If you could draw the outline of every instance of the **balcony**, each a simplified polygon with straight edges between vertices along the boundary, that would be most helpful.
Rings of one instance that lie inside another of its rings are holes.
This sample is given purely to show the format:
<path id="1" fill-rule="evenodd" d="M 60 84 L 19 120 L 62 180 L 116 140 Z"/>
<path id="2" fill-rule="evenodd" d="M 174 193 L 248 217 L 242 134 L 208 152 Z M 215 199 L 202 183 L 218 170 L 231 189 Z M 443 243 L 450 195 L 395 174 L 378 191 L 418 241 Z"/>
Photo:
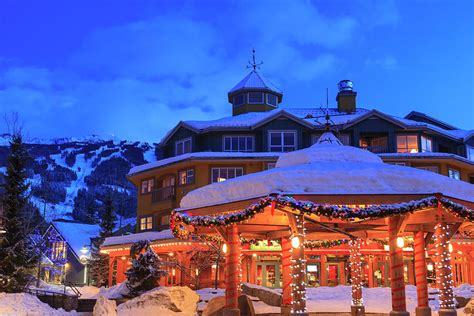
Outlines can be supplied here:
<path id="1" fill-rule="evenodd" d="M 170 187 L 165 187 L 154 190 L 151 193 L 151 202 L 154 203 L 158 203 L 166 201 L 170 201 L 175 199 L 175 187 L 173 186 L 168 186 Z"/>
<path id="2" fill-rule="evenodd" d="M 373 153 L 379 154 L 380 153 L 388 153 L 388 149 L 387 146 L 360 146 L 361 149 L 367 150 Z"/>

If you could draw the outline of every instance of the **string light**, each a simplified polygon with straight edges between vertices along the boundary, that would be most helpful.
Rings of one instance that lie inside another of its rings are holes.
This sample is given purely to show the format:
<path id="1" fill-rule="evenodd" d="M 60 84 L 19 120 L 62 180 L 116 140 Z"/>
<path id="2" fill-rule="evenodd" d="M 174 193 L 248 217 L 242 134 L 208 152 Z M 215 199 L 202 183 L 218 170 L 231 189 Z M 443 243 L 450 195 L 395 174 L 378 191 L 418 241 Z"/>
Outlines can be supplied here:
<path id="1" fill-rule="evenodd" d="M 453 283 L 451 264 L 451 255 L 449 249 L 450 230 L 448 223 L 440 223 L 435 226 L 435 232 L 433 236 L 435 241 L 436 249 L 436 256 L 437 260 L 435 260 L 436 272 L 436 278 L 437 284 L 440 290 L 440 309 L 454 309 L 455 307 L 453 293 Z"/>

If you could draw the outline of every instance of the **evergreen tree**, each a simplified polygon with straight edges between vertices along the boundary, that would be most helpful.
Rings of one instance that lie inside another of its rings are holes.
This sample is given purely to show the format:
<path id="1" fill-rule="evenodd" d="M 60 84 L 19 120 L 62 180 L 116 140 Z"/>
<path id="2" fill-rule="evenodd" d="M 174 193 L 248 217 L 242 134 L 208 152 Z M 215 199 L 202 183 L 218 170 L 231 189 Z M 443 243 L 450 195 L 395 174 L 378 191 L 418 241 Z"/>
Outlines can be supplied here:
<path id="1" fill-rule="evenodd" d="M 89 265 L 92 281 L 96 286 L 106 286 L 108 282 L 109 268 L 109 259 L 107 255 L 100 253 L 100 248 L 104 241 L 106 237 L 112 236 L 115 225 L 115 217 L 113 205 L 110 195 L 105 201 L 104 205 L 104 209 L 100 224 L 101 229 L 100 236 L 92 241 L 92 246 L 91 253 L 91 257 Z"/>
<path id="2" fill-rule="evenodd" d="M 0 241 L 0 292 L 8 292 L 13 293 L 22 291 L 30 280 L 32 276 L 27 272 L 35 267 L 36 262 L 38 255 L 32 245 L 31 239 L 28 238 L 27 233 L 29 226 L 26 220 L 30 218 L 28 211 L 32 209 L 28 203 L 27 192 L 29 186 L 26 181 L 27 177 L 25 168 L 28 160 L 28 155 L 22 140 L 22 136 L 20 132 L 16 132 L 11 136 L 10 147 L 10 153 L 8 159 L 7 173 L 5 177 L 3 204 L 4 209 L 5 233 Z"/>
<path id="3" fill-rule="evenodd" d="M 155 288 L 159 283 L 160 278 L 166 275 L 166 271 L 160 269 L 161 261 L 158 255 L 150 247 L 149 241 L 145 240 L 141 240 L 133 244 L 131 248 L 130 255 L 132 258 L 132 265 L 126 272 L 127 280 L 127 284 L 126 284 L 132 295 L 137 295 L 145 291 Z"/>

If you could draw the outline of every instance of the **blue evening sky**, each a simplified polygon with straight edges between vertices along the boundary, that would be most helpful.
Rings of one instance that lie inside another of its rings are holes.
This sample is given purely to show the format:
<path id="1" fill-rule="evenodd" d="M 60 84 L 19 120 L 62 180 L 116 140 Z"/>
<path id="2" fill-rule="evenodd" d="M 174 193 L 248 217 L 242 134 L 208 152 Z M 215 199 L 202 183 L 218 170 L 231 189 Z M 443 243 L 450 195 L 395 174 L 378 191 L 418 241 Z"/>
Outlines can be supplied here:
<path id="1" fill-rule="evenodd" d="M 19 111 L 29 137 L 48 138 L 97 134 L 103 136 L 115 135 L 124 139 L 158 142 L 166 131 L 180 120 L 217 118 L 231 115 L 231 106 L 227 103 L 226 92 L 249 72 L 245 67 L 254 47 L 257 51 L 257 59 L 265 61 L 260 72 L 275 83 L 284 93 L 283 103 L 285 107 L 318 107 L 325 103 L 325 90 L 329 88 L 331 106 L 335 105 L 336 84 L 341 79 L 352 79 L 358 94 L 358 106 L 403 116 L 412 110 L 422 111 L 465 129 L 474 129 L 474 1 L 418 1 L 335 0 L 315 1 L 117 1 L 27 1 L 5 0 L 0 3 L 0 113 Z"/>

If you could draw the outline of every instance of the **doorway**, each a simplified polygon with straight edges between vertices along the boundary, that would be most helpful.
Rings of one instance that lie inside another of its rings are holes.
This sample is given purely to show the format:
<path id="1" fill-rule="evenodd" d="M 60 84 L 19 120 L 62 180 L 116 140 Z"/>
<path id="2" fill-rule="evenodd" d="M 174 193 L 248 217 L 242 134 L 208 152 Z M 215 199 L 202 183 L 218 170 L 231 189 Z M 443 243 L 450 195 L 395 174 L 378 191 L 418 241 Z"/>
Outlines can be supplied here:
<path id="1" fill-rule="evenodd" d="M 266 262 L 261 262 L 257 263 L 256 275 L 256 279 L 257 285 L 260 285 L 271 288 L 277 288 L 281 287 L 280 278 L 280 262 L 276 261 L 268 261 Z"/>

